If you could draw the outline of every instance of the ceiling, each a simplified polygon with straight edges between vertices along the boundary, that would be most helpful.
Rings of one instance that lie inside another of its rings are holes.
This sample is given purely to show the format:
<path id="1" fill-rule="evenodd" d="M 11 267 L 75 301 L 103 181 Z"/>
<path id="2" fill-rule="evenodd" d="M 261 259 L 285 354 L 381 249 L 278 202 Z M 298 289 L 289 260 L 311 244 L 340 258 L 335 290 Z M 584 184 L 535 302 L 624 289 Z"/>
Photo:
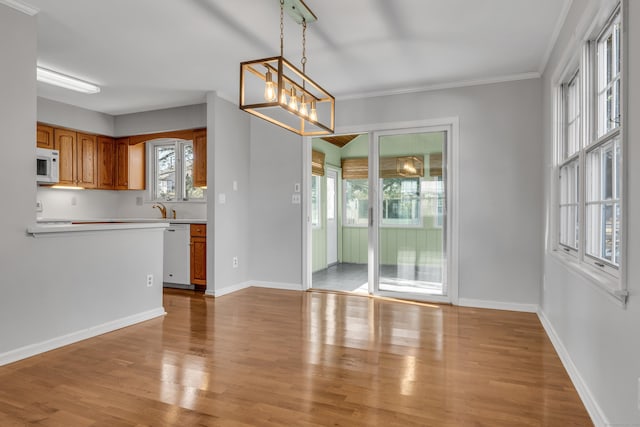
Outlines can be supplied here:
<path id="1" fill-rule="evenodd" d="M 26 0 L 38 9 L 38 65 L 101 85 L 103 92 L 93 95 L 84 95 L 38 83 L 38 96 L 114 115 L 204 102 L 206 92 L 213 91 L 237 103 L 240 61 L 279 55 L 279 0 Z M 305 0 L 319 20 L 309 25 L 307 32 L 307 74 L 339 99 L 514 79 L 538 77 L 543 70 L 571 0 Z M 299 64 L 301 55 L 301 27 L 285 14 L 285 37 L 284 56 L 294 64 Z"/>

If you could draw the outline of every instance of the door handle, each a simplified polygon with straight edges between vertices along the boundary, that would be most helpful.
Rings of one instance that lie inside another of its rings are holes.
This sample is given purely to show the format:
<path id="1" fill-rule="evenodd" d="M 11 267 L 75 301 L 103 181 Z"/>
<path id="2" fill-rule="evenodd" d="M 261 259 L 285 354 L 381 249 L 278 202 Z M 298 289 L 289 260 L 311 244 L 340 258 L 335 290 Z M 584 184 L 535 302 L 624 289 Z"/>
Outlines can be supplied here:
<path id="1" fill-rule="evenodd" d="M 369 226 L 372 227 L 373 227 L 373 209 L 371 206 L 369 209 Z"/>

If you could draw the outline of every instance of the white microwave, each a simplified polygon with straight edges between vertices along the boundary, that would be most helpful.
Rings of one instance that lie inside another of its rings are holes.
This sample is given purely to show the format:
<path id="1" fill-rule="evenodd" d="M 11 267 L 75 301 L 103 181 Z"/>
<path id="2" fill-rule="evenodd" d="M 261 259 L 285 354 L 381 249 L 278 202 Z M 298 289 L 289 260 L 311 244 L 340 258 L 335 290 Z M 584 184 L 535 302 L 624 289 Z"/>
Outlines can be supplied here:
<path id="1" fill-rule="evenodd" d="M 37 147 L 36 150 L 36 155 L 37 165 L 36 169 L 37 181 L 39 183 L 59 183 L 59 151 L 57 150 L 46 149 Z"/>

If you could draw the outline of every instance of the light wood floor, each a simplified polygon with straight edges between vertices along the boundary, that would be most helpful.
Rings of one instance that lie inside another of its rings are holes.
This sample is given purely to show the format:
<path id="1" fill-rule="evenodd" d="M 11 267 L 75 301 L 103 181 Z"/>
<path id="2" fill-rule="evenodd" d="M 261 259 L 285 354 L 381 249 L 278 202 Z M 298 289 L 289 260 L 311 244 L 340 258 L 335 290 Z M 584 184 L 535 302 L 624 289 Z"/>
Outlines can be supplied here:
<path id="1" fill-rule="evenodd" d="M 330 426 L 588 426 L 592 424 L 556 353 L 534 314 L 399 302 L 319 292 L 297 292 L 250 288 L 214 300 L 190 291 L 165 290 L 165 305 L 168 315 L 0 368 L 0 427 L 31 424 L 47 426 L 237 426 L 245 425 Z"/>

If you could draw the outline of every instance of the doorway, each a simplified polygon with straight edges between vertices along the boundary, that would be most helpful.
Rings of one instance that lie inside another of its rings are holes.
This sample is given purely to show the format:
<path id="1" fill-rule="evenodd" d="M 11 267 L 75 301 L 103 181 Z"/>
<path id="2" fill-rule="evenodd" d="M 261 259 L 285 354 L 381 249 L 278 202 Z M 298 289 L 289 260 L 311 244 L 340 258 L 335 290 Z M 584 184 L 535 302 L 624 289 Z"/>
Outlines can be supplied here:
<path id="1" fill-rule="evenodd" d="M 324 234 L 326 239 L 324 245 L 318 245 L 318 227 L 313 232 L 306 226 L 307 250 L 307 264 L 306 288 L 354 292 L 408 299 L 450 303 L 458 298 L 452 261 L 453 223 L 452 217 L 453 174 L 452 145 L 457 124 L 448 123 L 388 130 L 374 130 L 365 134 L 360 134 L 347 147 L 325 155 L 334 165 L 341 164 L 333 172 L 328 165 L 322 187 L 325 194 L 318 199 L 325 202 Z M 324 263 L 318 263 L 317 247 L 324 251 Z M 329 244 L 331 236 L 337 236 L 335 246 Z M 313 138 L 314 151 L 320 147 Z"/>

